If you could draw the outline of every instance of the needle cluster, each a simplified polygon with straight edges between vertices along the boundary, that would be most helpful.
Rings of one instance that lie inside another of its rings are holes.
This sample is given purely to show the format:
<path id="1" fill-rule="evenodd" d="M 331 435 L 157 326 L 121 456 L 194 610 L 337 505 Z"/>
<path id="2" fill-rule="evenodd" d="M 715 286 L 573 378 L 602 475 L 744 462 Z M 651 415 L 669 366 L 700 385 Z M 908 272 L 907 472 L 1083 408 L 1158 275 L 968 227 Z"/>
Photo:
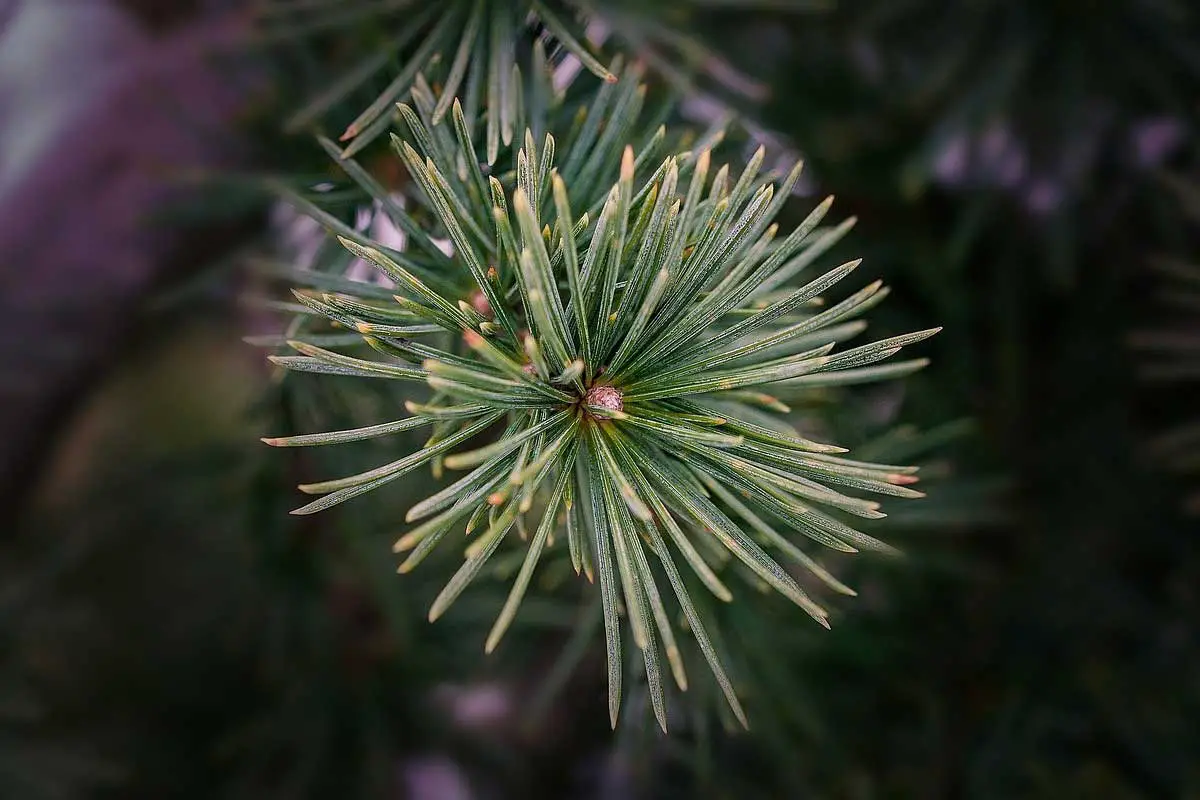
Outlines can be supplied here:
<path id="1" fill-rule="evenodd" d="M 623 119 L 604 125 L 585 115 L 561 146 L 550 132 L 539 142 L 528 131 L 508 173 L 492 175 L 456 102 L 447 120 L 399 106 L 413 141 L 392 140 L 418 191 L 419 207 L 395 210 L 407 238 L 403 250 L 384 248 L 360 236 L 340 238 L 345 247 L 389 278 L 392 296 L 297 292 L 305 307 L 362 336 L 371 358 L 292 340 L 297 355 L 272 357 L 291 370 L 424 383 L 432 394 L 426 402 L 407 402 L 408 417 L 364 428 L 265 440 L 275 446 L 335 444 L 430 427 L 425 447 L 369 471 L 299 487 L 316 498 L 292 513 L 311 514 L 380 488 L 425 465 L 464 474 L 408 511 L 409 528 L 394 545 L 406 573 L 452 533 L 470 535 L 464 561 L 430 608 L 430 619 L 441 616 L 517 530 L 527 554 L 485 645 L 492 651 L 514 618 L 541 558 L 553 548 L 565 548 L 577 573 L 600 584 L 609 664 L 610 712 L 614 725 L 621 702 L 623 615 L 629 635 L 644 661 L 650 696 L 660 725 L 666 726 L 661 656 L 681 690 L 688 681 L 675 636 L 679 611 L 739 720 L 746 717 L 688 591 L 693 582 L 724 601 L 734 598 L 721 565 L 734 561 L 828 627 L 828 614 L 783 563 L 803 569 L 837 593 L 854 593 L 823 568 L 810 549 L 892 551 L 887 545 L 855 528 L 852 520 L 883 517 L 878 502 L 857 494 L 916 497 L 914 467 L 856 462 L 842 448 L 802 437 L 774 412 L 787 409 L 779 398 L 811 387 L 892 377 L 920 367 L 924 361 L 878 364 L 937 331 L 928 330 L 839 350 L 838 343 L 862 331 L 857 316 L 884 296 L 878 281 L 829 306 L 821 297 L 859 265 L 855 260 L 811 276 L 810 267 L 850 226 L 820 227 L 832 201 L 827 198 L 786 236 L 774 222 L 800 175 L 800 164 L 783 176 L 764 174 L 761 148 L 737 175 L 702 149 L 677 151 L 654 163 L 613 134 L 607 147 L 597 146 Z"/>

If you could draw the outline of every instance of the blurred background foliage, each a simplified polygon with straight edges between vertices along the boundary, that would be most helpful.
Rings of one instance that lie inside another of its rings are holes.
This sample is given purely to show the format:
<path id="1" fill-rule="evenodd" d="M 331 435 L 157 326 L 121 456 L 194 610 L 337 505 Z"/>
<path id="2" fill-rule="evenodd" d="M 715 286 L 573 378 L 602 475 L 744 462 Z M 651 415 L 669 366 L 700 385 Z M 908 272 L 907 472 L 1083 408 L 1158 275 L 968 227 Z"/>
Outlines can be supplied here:
<path id="1" fill-rule="evenodd" d="M 909 558 L 844 564 L 861 597 L 839 606 L 832 633 L 817 629 L 769 595 L 715 610 L 752 723 L 752 733 L 727 736 L 715 688 L 702 682 L 672 704 L 672 735 L 658 735 L 646 709 L 624 715 L 615 736 L 604 723 L 604 656 L 594 592 L 546 569 L 503 647 L 485 659 L 481 646 L 506 584 L 482 581 L 436 626 L 424 617 L 454 558 L 397 578 L 389 546 L 411 501 L 429 492 L 425 475 L 317 518 L 289 517 L 296 482 L 387 459 L 372 442 L 319 451 L 263 452 L 258 436 L 330 429 L 346 418 L 380 418 L 403 401 L 391 388 L 275 374 L 244 334 L 277 334 L 283 322 L 248 263 L 282 241 L 288 218 L 254 187 L 259 175 L 285 176 L 299 186 L 342 177 L 310 135 L 285 131 L 279 122 L 384 35 L 369 15 L 312 37 L 265 38 L 242 8 L 215 3 L 0 3 L 0 110 L 61 108 L 61 114 L 0 114 L 0 162 L 19 166 L 0 181 L 5 397 L 16 397 L 2 454 L 14 479 L 0 519 L 0 797 L 45 798 L 958 797 L 1133 798 L 1200 797 L 1200 552 L 1196 514 L 1199 311 L 1196 295 L 1200 10 L 1172 0 L 618 4 L 613 9 L 687 28 L 702 76 L 680 111 L 697 117 L 734 107 L 808 162 L 803 194 L 836 194 L 838 212 L 860 220 L 839 250 L 894 287 L 871 321 L 878 336 L 942 323 L 929 368 L 899 385 L 812 396 L 796 413 L 864 457 L 921 462 L 930 498 L 894 510 L 882 525 Z M 238 85 L 237 113 L 199 118 L 166 101 L 183 84 L 158 86 L 152 96 L 185 129 L 219 142 L 222 181 L 193 180 L 209 158 L 120 159 L 72 177 L 72 205 L 37 179 L 80 127 L 91 131 L 84 148 L 137 139 L 141 120 L 88 128 L 112 84 L 90 70 L 101 63 L 136 87 L 198 29 L 218 32 L 188 68 Z M 129 261 L 96 245 L 73 257 L 102 291 L 56 272 L 56 250 L 12 223 L 26 207 L 74 211 L 56 223 L 85 243 L 105 243 L 106 202 L 142 203 L 130 213 L 157 232 L 137 281 L 123 271 Z M 87 101 L 25 45 L 32 23 L 55 29 L 98 88 Z M 104 194 L 125 170 L 171 185 L 170 198 Z M 360 156 L 389 187 L 402 175 L 380 147 Z M 387 85 L 391 62 L 348 108 Z M 18 356 L 63 368 L 29 373 Z M 334 137 L 353 115 L 317 126 Z"/>

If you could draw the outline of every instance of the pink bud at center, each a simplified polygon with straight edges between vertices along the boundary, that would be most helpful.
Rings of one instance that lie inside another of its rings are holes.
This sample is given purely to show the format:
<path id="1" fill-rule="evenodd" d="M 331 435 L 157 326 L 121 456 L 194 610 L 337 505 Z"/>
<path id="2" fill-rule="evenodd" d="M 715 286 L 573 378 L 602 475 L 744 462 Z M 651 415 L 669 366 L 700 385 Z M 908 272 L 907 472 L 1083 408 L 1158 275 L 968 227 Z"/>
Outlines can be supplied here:
<path id="1" fill-rule="evenodd" d="M 585 401 L 587 405 L 606 409 L 612 411 L 623 411 L 623 395 L 619 390 L 611 386 L 601 385 L 592 387 L 586 394 Z"/>

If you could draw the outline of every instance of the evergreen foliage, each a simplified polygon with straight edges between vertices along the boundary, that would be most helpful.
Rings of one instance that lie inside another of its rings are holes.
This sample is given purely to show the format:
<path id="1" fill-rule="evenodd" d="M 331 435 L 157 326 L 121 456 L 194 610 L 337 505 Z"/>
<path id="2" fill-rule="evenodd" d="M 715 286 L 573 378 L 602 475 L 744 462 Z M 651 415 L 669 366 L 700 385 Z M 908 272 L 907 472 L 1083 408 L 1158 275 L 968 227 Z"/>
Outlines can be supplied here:
<path id="1" fill-rule="evenodd" d="M 522 133 L 521 117 L 526 105 L 538 101 L 528 93 L 547 77 L 547 72 L 571 56 L 579 67 L 612 84 L 618 76 L 595 55 L 587 26 L 592 23 L 631 57 L 635 55 L 676 87 L 692 89 L 701 74 L 740 91 L 754 86 L 690 31 L 686 23 L 695 6 L 719 6 L 723 3 L 568 0 L 449 0 L 426 4 L 416 0 L 317 2 L 310 0 L 267 0 L 258 11 L 261 34 L 267 41 L 289 43 L 349 33 L 329 49 L 354 49 L 354 58 L 340 70 L 318 76 L 319 88 L 287 117 L 285 127 L 294 132 L 311 127 L 360 93 L 372 94 L 370 87 L 382 74 L 390 81 L 355 113 L 338 138 L 343 144 L 342 157 L 354 156 L 388 131 L 393 122 L 394 108 L 422 79 L 438 88 L 440 97 L 431 115 L 435 124 L 448 115 L 453 101 L 458 99 L 469 127 L 480 121 L 484 125 L 483 149 L 489 164 Z M 813 4 L 804 0 L 784 0 L 775 6 L 792 11 L 808 11 Z M 757 0 L 748 3 L 726 2 L 730 8 L 754 8 L 764 4 Z"/>
<path id="2" fill-rule="evenodd" d="M 412 417 L 357 429 L 266 440 L 276 446 L 332 444 L 433 426 L 423 449 L 365 473 L 300 486 L 318 498 L 292 513 L 311 514 L 383 486 L 424 465 L 471 471 L 408 511 L 409 522 L 423 521 L 395 544 L 407 573 L 452 530 L 478 531 L 465 562 L 432 605 L 430 619 L 439 617 L 536 506 L 528 555 L 486 646 L 491 651 L 511 621 L 548 541 L 568 547 L 575 571 L 599 576 L 609 654 L 610 716 L 617 723 L 622 669 L 618 607 L 623 604 L 635 644 L 643 652 L 656 716 L 665 729 L 656 627 L 677 686 L 688 684 L 648 552 L 656 556 L 712 669 L 739 719 L 742 710 L 680 577 L 672 549 L 721 600 L 732 596 L 709 563 L 735 557 L 754 577 L 781 592 L 827 627 L 827 614 L 765 550 L 778 551 L 842 594 L 850 591 L 776 527 L 798 529 L 814 543 L 843 552 L 891 550 L 840 517 L 879 518 L 879 503 L 848 495 L 836 487 L 913 498 L 914 468 L 849 460 L 841 448 L 804 439 L 784 421 L 762 417 L 805 387 L 865 382 L 910 373 L 924 361 L 875 364 L 930 335 L 930 330 L 834 352 L 836 343 L 861 331 L 854 318 L 884 296 L 878 281 L 823 311 L 814 308 L 824 293 L 859 264 L 851 261 L 792 289 L 788 285 L 846 232 L 845 223 L 812 236 L 831 205 L 827 199 L 785 238 L 773 222 L 800 175 L 799 163 L 777 188 L 762 171 L 761 148 L 735 179 L 726 165 L 713 170 L 708 149 L 675 153 L 650 170 L 655 140 L 639 156 L 617 136 L 596 145 L 603 94 L 561 147 L 548 132 L 539 146 L 528 129 L 513 172 L 484 179 L 461 107 L 452 104 L 452 126 L 402 104 L 399 109 L 419 150 L 397 137 L 393 142 L 420 193 L 424 215 L 392 209 L 409 248 L 387 252 L 358 236 L 340 240 L 351 252 L 379 268 L 395 287 L 394 303 L 340 292 L 295 294 L 300 302 L 346 329 L 357 330 L 384 359 L 355 357 L 296 339 L 289 343 L 300 355 L 271 357 L 291 370 L 424 382 L 435 392 L 428 403 L 406 402 Z M 505 427 L 495 442 L 464 451 L 462 446 L 496 425 Z M 452 257 L 439 250 L 434 236 L 445 233 L 453 244 Z M 608 121 L 605 134 L 630 128 L 620 115 Z M 637 92 L 630 82 L 617 104 Z"/>

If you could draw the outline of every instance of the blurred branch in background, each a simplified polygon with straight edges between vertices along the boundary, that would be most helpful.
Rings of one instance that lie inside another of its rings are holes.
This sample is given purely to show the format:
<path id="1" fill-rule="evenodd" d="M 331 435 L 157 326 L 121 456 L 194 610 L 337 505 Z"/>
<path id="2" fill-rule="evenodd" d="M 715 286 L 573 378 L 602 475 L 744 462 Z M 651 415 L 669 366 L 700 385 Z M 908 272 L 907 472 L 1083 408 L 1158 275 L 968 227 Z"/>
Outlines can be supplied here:
<path id="1" fill-rule="evenodd" d="M 1180 244 L 1171 254 L 1159 253 L 1147 259 L 1153 278 L 1153 295 L 1158 303 L 1142 315 L 1147 321 L 1144 328 L 1131 334 L 1131 345 L 1142 360 L 1139 374 L 1154 391 L 1153 414 L 1155 429 L 1143 452 L 1152 467 L 1176 474 L 1186 483 L 1184 503 L 1189 514 L 1200 518 L 1200 487 L 1196 484 L 1200 471 L 1200 370 L 1200 192 L 1200 183 L 1169 174 L 1163 178 L 1166 190 L 1178 200 L 1181 210 Z M 1160 428 L 1159 419 L 1171 420 Z"/>

